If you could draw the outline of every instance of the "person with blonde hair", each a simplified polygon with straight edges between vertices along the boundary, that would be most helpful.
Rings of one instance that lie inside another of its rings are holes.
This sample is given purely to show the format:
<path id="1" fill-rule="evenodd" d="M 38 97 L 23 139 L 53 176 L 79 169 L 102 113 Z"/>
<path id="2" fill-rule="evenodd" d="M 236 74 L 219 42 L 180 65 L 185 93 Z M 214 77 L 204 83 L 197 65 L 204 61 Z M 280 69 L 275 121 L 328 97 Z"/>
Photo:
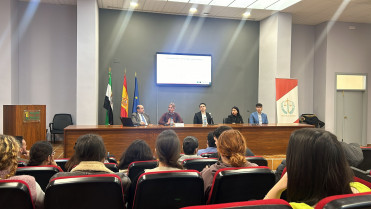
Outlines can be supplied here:
<path id="1" fill-rule="evenodd" d="M 39 184 L 35 180 L 35 178 L 31 176 L 25 175 L 14 176 L 16 172 L 18 165 L 18 153 L 20 148 L 19 144 L 14 137 L 5 135 L 0 135 L 0 179 L 11 180 L 21 180 L 27 183 L 30 190 L 30 195 L 31 193 L 32 200 L 35 204 L 36 209 L 43 208 L 44 197 L 44 193 L 41 188 Z"/>
<path id="2" fill-rule="evenodd" d="M 245 157 L 246 145 L 245 139 L 241 133 L 237 130 L 230 129 L 232 130 L 227 130 L 223 132 L 218 138 L 215 138 L 216 143 L 218 152 L 220 157 L 219 161 L 209 167 L 204 168 L 201 172 L 202 177 L 204 181 L 204 185 L 205 195 L 207 195 L 210 191 L 215 173 L 220 169 L 230 167 L 254 167 L 258 164 L 248 162 Z"/>

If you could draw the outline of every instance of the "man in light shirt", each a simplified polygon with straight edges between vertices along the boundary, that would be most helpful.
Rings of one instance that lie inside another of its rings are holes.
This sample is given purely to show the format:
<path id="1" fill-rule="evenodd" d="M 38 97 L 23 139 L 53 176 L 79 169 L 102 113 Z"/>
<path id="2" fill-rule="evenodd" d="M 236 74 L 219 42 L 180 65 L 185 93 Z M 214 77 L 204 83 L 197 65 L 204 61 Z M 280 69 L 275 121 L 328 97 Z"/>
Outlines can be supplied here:
<path id="1" fill-rule="evenodd" d="M 206 112 L 206 104 L 201 102 L 199 106 L 200 112 L 195 113 L 193 123 L 196 124 L 203 124 L 205 125 L 209 124 L 213 124 L 213 121 L 211 116 L 210 113 Z M 205 124 L 204 123 L 205 121 Z"/>
<path id="2" fill-rule="evenodd" d="M 143 105 L 137 105 L 136 110 L 137 112 L 132 113 L 132 114 L 131 118 L 134 125 L 141 126 L 146 126 L 150 124 L 150 119 L 149 115 L 144 112 L 144 108 Z"/>
<path id="3" fill-rule="evenodd" d="M 261 103 L 257 103 L 256 106 L 256 112 L 254 112 L 250 115 L 249 122 L 251 124 L 268 124 L 268 122 L 267 115 L 264 113 L 262 113 L 262 105 Z"/>

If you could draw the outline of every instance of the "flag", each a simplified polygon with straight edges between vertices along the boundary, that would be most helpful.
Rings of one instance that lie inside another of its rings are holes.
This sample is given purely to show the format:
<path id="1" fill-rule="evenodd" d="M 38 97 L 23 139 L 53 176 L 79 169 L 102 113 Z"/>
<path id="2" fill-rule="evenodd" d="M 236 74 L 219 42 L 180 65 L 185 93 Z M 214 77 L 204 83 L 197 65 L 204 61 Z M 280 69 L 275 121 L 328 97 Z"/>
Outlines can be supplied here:
<path id="1" fill-rule="evenodd" d="M 113 107 L 112 90 L 112 85 L 111 72 L 111 68 L 109 68 L 109 79 L 106 92 L 104 103 L 104 106 L 103 106 L 106 110 L 106 114 L 105 125 L 113 125 Z"/>
<path id="2" fill-rule="evenodd" d="M 137 105 L 139 105 L 140 104 L 139 99 L 138 87 L 136 73 L 135 74 L 135 87 L 133 101 L 132 112 L 134 112 L 132 113 L 137 112 L 136 109 Z"/>
<path id="3" fill-rule="evenodd" d="M 298 80 L 296 79 L 288 79 L 276 78 L 276 98 L 277 122 L 280 123 L 297 123 L 299 122 L 298 99 Z"/>
<path id="4" fill-rule="evenodd" d="M 120 116 L 123 117 L 128 117 L 128 102 L 129 102 L 127 90 L 126 72 L 126 68 L 125 71 L 123 85 L 122 95 L 121 106 L 121 112 Z"/>

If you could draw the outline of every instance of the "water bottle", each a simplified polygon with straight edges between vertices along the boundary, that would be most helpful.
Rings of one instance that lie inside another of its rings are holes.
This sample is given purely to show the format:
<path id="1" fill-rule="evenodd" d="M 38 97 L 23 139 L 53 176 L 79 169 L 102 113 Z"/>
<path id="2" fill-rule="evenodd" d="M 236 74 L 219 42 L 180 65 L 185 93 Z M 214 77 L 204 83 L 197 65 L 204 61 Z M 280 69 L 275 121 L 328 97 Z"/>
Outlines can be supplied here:
<path id="1" fill-rule="evenodd" d="M 174 126 L 174 121 L 172 116 L 170 119 L 170 126 Z"/>
<path id="2" fill-rule="evenodd" d="M 207 125 L 207 118 L 205 116 L 203 119 L 203 126 Z"/>

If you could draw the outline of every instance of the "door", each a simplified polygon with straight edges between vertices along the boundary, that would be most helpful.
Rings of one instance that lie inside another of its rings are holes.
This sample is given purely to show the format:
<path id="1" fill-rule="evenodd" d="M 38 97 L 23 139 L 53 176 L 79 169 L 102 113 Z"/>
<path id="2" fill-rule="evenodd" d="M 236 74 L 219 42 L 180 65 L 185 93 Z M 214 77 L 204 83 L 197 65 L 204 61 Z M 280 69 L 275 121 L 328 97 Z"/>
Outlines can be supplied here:
<path id="1" fill-rule="evenodd" d="M 357 143 L 361 145 L 367 142 L 362 142 L 363 127 L 363 123 L 365 115 L 363 106 L 364 100 L 363 102 L 364 91 L 337 91 L 336 106 L 336 134 L 339 141 L 343 141 L 347 143 Z"/>

